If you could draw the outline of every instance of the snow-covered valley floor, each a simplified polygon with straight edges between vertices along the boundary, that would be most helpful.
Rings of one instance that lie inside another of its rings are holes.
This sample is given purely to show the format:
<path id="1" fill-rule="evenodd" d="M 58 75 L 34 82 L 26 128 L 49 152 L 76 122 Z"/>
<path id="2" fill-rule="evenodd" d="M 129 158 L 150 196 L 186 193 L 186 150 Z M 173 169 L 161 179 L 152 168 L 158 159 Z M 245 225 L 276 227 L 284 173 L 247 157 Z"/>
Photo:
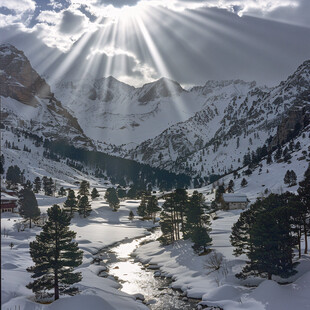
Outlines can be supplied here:
<path id="1" fill-rule="evenodd" d="M 18 215 L 2 214 L 1 225 L 1 297 L 2 309 L 38 310 L 43 309 L 95 309 L 114 310 L 148 309 L 144 304 L 136 302 L 135 297 L 119 291 L 120 285 L 112 279 L 99 277 L 98 274 L 105 266 L 92 264 L 93 258 L 99 250 L 122 240 L 136 238 L 147 234 L 147 228 L 152 227 L 152 223 L 147 221 L 131 220 L 127 219 L 130 209 L 135 213 L 140 201 L 123 201 L 118 212 L 113 212 L 103 198 L 105 189 L 99 189 L 101 196 L 92 202 L 92 212 L 89 218 L 83 219 L 76 215 L 72 221 L 71 228 L 77 232 L 77 241 L 84 252 L 83 264 L 76 269 L 82 272 L 83 280 L 77 285 L 82 293 L 73 297 L 67 297 L 61 296 L 60 300 L 47 305 L 39 304 L 34 301 L 34 294 L 24 286 L 31 281 L 31 274 L 27 272 L 26 268 L 33 265 L 29 252 L 29 244 L 40 231 L 38 227 L 17 232 L 17 224 L 21 219 Z M 220 211 L 212 222 L 213 251 L 209 255 L 199 256 L 193 252 L 190 241 L 181 240 L 172 245 L 164 247 L 156 241 L 141 246 L 133 253 L 139 261 L 153 265 L 158 265 L 162 276 L 172 277 L 174 281 L 172 286 L 185 292 L 187 297 L 196 298 L 201 301 L 201 306 L 219 306 L 226 310 L 242 309 L 255 310 L 261 310 L 310 309 L 310 257 L 304 254 L 298 267 L 298 273 L 293 277 L 287 280 L 291 284 L 281 285 L 276 282 L 257 278 L 245 281 L 239 280 L 234 276 L 241 268 L 246 258 L 242 256 L 237 258 L 232 255 L 233 249 L 230 244 L 229 237 L 232 225 L 238 218 L 241 211 L 234 211 L 224 212 Z M 62 205 L 64 198 L 47 197 L 42 195 L 37 196 L 41 212 L 46 212 L 47 208 L 55 203 Z M 218 271 L 210 272 L 207 267 L 208 257 L 214 253 L 218 253 L 223 256 L 222 266 Z M 11 250 L 10 246 L 11 241 L 14 245 Z"/>
<path id="2" fill-rule="evenodd" d="M 153 223 L 136 220 L 129 221 L 128 216 L 130 209 L 135 213 L 139 202 L 123 202 L 118 212 L 114 212 L 102 198 L 105 192 L 101 192 L 101 196 L 92 202 L 92 214 L 87 219 L 83 219 L 76 215 L 72 222 L 71 228 L 78 233 L 76 239 L 80 247 L 84 252 L 83 264 L 76 269 L 82 272 L 83 280 L 77 284 L 81 291 L 80 295 L 69 297 L 61 296 L 60 300 L 48 305 L 39 304 L 34 302 L 34 294 L 24 286 L 31 281 L 31 274 L 27 272 L 26 268 L 33 265 L 29 252 L 29 243 L 41 229 L 37 227 L 18 232 L 16 224 L 22 220 L 18 214 L 2 214 L 1 223 L 1 267 L 2 271 L 1 280 L 1 299 L 2 309 L 48 309 L 119 309 L 148 309 L 144 305 L 136 302 L 135 298 L 120 291 L 118 283 L 110 279 L 98 277 L 98 273 L 105 267 L 92 264 L 94 254 L 104 247 L 128 238 L 133 238 L 145 235 L 147 232 L 146 228 L 151 227 Z M 45 197 L 41 195 L 37 198 L 42 213 L 46 212 L 47 208 L 55 203 L 61 204 L 66 198 L 57 198 Z M 11 250 L 10 243 L 15 244 Z"/>

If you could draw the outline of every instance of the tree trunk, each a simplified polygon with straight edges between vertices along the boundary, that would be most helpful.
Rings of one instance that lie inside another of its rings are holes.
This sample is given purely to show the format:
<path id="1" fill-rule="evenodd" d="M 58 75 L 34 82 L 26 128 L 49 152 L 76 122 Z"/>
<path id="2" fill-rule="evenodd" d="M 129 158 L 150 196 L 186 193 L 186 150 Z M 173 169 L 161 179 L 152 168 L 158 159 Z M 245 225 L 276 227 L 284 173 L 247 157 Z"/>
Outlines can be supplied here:
<path id="1" fill-rule="evenodd" d="M 303 222 L 304 230 L 305 246 L 304 254 L 307 254 L 308 252 L 308 247 L 307 232 L 307 224 L 305 219 Z"/>
<path id="2" fill-rule="evenodd" d="M 298 235 L 297 239 L 298 237 L 298 257 L 301 258 L 301 229 L 299 229 L 297 235 Z"/>
<path id="3" fill-rule="evenodd" d="M 55 300 L 59 299 L 59 290 L 58 275 L 58 271 L 56 268 L 55 273 L 55 277 L 54 290 Z"/>
<path id="4" fill-rule="evenodd" d="M 30 224 L 29 228 L 31 229 L 32 227 L 31 223 L 32 225 L 31 217 L 30 219 Z"/>
<path id="5" fill-rule="evenodd" d="M 184 223 L 183 216 L 183 212 L 182 209 L 180 213 L 181 221 L 181 230 L 183 234 L 184 231 Z"/>
<path id="6" fill-rule="evenodd" d="M 272 280 L 272 274 L 270 273 L 268 273 L 268 280 Z"/>

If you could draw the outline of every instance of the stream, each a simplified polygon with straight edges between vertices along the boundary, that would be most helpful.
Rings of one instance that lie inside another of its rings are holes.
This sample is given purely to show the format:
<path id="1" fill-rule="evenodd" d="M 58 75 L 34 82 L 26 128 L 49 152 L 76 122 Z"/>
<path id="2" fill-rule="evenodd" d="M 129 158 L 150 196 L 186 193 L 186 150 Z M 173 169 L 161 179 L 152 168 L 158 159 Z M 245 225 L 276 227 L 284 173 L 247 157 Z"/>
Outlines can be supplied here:
<path id="1" fill-rule="evenodd" d="M 196 309 L 197 300 L 191 300 L 183 297 L 182 292 L 169 288 L 173 280 L 160 277 L 154 277 L 155 270 L 146 269 L 142 263 L 135 261 L 134 257 L 131 256 L 132 252 L 142 243 L 155 241 L 159 237 L 160 233 L 157 229 L 146 237 L 128 240 L 125 240 L 109 248 L 99 252 L 100 258 L 108 268 L 108 274 L 116 279 L 122 285 L 121 289 L 122 291 L 131 295 L 138 294 L 142 294 L 148 307 L 153 310 L 189 310 Z"/>

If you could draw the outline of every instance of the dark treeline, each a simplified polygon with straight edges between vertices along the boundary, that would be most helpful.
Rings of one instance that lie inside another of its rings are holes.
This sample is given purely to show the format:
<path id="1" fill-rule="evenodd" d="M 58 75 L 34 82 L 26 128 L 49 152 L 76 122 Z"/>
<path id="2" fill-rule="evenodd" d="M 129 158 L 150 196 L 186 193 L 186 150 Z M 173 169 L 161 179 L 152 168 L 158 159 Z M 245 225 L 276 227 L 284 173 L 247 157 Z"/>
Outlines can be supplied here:
<path id="1" fill-rule="evenodd" d="M 160 189 L 169 190 L 173 188 L 184 188 L 190 185 L 191 178 L 189 176 L 182 174 L 176 174 L 156 168 L 151 167 L 148 165 L 138 163 L 132 160 L 124 159 L 106 154 L 101 152 L 93 151 L 77 148 L 68 144 L 64 141 L 50 141 L 46 139 L 43 146 L 52 154 L 57 154 L 65 158 L 67 158 L 81 162 L 89 167 L 101 169 L 114 183 L 134 183 L 141 188 L 145 188 L 148 184 L 159 187 Z"/>

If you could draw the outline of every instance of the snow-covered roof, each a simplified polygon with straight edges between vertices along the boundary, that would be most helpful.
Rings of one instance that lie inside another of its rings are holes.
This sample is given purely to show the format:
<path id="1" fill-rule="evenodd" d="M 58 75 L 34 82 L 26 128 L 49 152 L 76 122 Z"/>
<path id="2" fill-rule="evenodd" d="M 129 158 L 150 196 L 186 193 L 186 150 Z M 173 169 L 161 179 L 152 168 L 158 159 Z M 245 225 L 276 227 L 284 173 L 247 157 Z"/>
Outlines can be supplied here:
<path id="1" fill-rule="evenodd" d="M 225 202 L 233 202 L 237 203 L 242 202 L 248 202 L 248 199 L 246 195 L 242 194 L 223 194 L 223 198 Z"/>
<path id="2" fill-rule="evenodd" d="M 7 201 L 9 200 L 11 201 L 15 201 L 19 200 L 17 198 L 2 192 L 1 193 L 1 201 L 5 201 L 3 200 Z"/>

